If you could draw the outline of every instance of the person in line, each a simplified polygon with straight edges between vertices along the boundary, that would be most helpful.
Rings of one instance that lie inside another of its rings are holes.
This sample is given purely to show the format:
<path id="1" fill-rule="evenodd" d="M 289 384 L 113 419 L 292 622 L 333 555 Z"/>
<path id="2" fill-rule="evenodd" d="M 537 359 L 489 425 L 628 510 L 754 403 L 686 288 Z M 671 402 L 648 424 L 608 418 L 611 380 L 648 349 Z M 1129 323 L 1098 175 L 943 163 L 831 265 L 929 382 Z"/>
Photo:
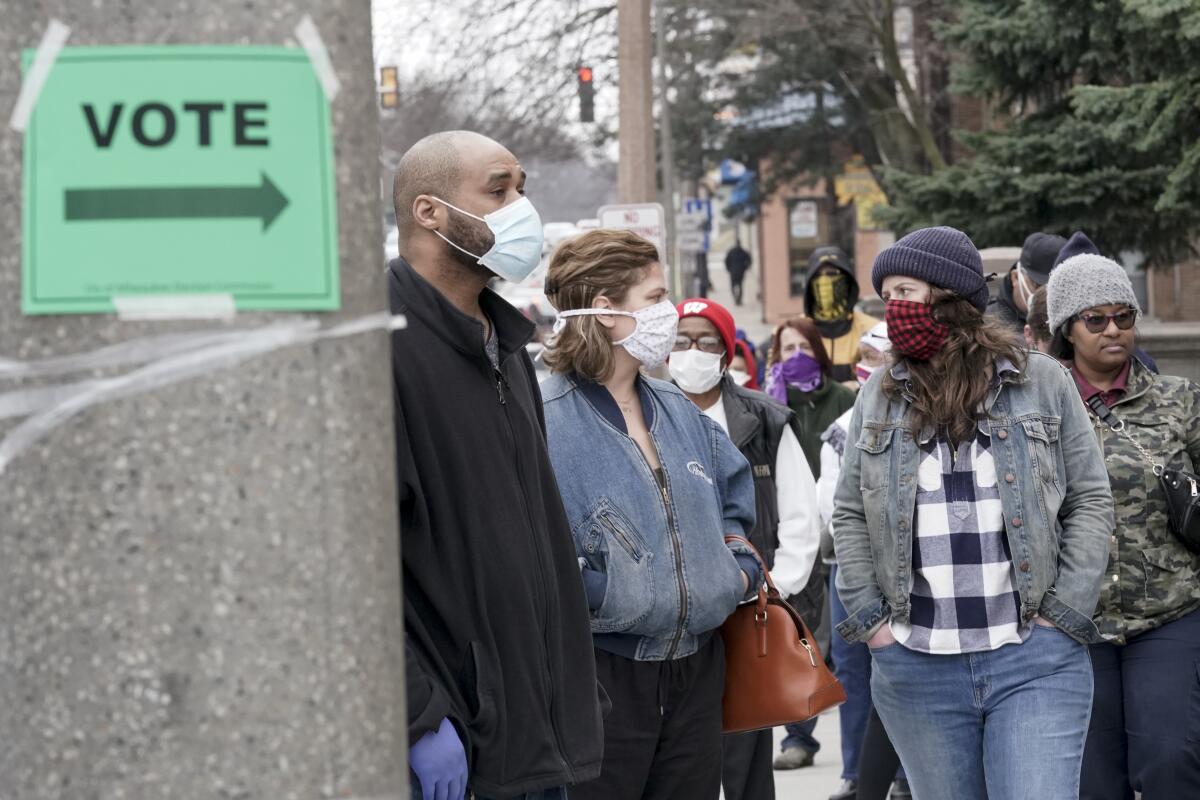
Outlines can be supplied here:
<path id="1" fill-rule="evenodd" d="M 734 353 L 728 365 L 728 373 L 731 379 L 739 386 L 756 391 L 760 389 L 757 363 L 750 345 L 746 340 L 738 338 L 734 342 Z"/>
<path id="2" fill-rule="evenodd" d="M 1200 466 L 1200 387 L 1185 378 L 1154 374 L 1134 356 L 1140 306 L 1123 267 L 1103 256 L 1086 254 L 1070 258 L 1055 270 L 1048 285 L 1049 325 L 1054 332 L 1053 353 L 1068 364 L 1081 398 L 1092 405 L 1116 509 L 1116 527 L 1107 549 L 1107 562 L 1095 621 L 1105 641 L 1091 645 L 1096 696 L 1083 760 L 1082 800 L 1132 800 L 1136 791 L 1146 800 L 1200 797 L 1200 554 L 1192 552 L 1171 532 L 1165 492 L 1140 450 L 1159 463 L 1194 474 Z M 1103 420 L 1108 412 L 1125 427 L 1117 434 Z"/>
<path id="3" fill-rule="evenodd" d="M 832 366 L 815 323 L 808 318 L 795 318 L 777 328 L 770 347 L 767 380 L 767 394 L 794 411 L 799 422 L 801 446 L 814 476 L 820 477 L 821 433 L 854 403 L 855 393 L 832 379 Z M 790 598 L 793 605 L 809 625 L 823 654 L 830 654 L 829 606 L 826 588 L 828 574 L 823 562 L 813 571 L 804 589 Z M 785 726 L 788 734 L 781 743 L 781 751 L 774 761 L 774 769 L 787 770 L 811 766 L 821 745 L 814 735 L 817 718 Z"/>
<path id="4" fill-rule="evenodd" d="M 1054 269 L 1066 261 L 1079 255 L 1102 255 L 1099 249 L 1091 239 L 1082 231 L 1075 231 L 1060 251 L 1054 265 Z M 1145 350 L 1135 344 L 1133 356 L 1153 373 L 1158 375 L 1159 371 L 1157 363 Z"/>
<path id="5" fill-rule="evenodd" d="M 1092 696 L 1091 665 L 1086 645 L 1100 640 L 1093 618 L 1113 524 L 1113 502 L 1098 443 L 1068 372 L 1051 357 L 1025 351 L 1008 332 L 984 316 L 988 293 L 979 253 L 965 233 L 941 226 L 914 231 L 880 253 L 873 266 L 873 285 L 884 301 L 894 364 L 874 374 L 862 389 L 850 424 L 833 517 L 840 597 L 850 615 L 837 629 L 848 642 L 867 641 L 872 657 L 871 697 L 920 800 L 1004 800 L 1076 797 Z"/>
<path id="6" fill-rule="evenodd" d="M 725 259 L 725 265 L 730 277 L 732 295 L 737 306 L 741 306 L 743 298 L 743 282 L 746 274 L 752 267 L 752 256 L 741 244 L 739 238 L 727 253 Z"/>
<path id="7" fill-rule="evenodd" d="M 856 309 L 860 293 L 860 287 L 844 251 L 837 247 L 818 247 L 810 256 L 805 289 L 804 314 L 815 323 L 824 349 L 828 356 L 830 376 L 833 381 L 840 382 L 853 389 L 857 388 L 854 373 L 857 357 L 859 339 L 866 331 L 880 321 Z M 824 426 L 817 433 L 824 431 Z"/>
<path id="8" fill-rule="evenodd" d="M 828 800 L 884 800 L 895 782 L 891 795 L 892 800 L 906 800 L 912 796 L 903 775 L 897 777 L 898 757 L 886 735 L 868 737 L 868 722 L 877 722 L 870 696 L 870 654 L 865 644 L 848 642 L 839 636 L 832 636 L 831 653 L 835 674 L 846 692 L 847 700 L 839 709 L 842 758 L 842 787 Z M 835 492 L 841 469 L 853 408 L 843 413 L 821 436 L 823 444 L 820 452 L 821 476 L 817 483 L 818 508 L 823 524 L 829 526 L 832 520 Z M 862 336 L 856 375 L 860 388 L 877 371 L 885 366 L 891 347 L 885 323 L 879 323 Z M 832 626 L 840 625 L 849 616 L 836 591 L 836 559 L 830 557 L 831 567 L 828 583 Z M 882 749 L 884 775 L 867 774 L 882 758 L 868 750 L 868 746 Z M 860 754 L 868 769 L 860 769 Z"/>
<path id="9" fill-rule="evenodd" d="M 750 463 L 754 479 L 757 522 L 749 538 L 765 560 L 777 589 L 786 596 L 799 593 L 806 585 L 817 557 L 821 528 L 816 508 L 816 485 L 797 436 L 798 427 L 794 412 L 761 393 L 740 387 L 733 377 L 728 354 L 736 351 L 734 319 L 726 308 L 710 300 L 691 298 L 677 305 L 680 318 L 678 332 L 668 366 L 673 381 L 701 411 L 718 423 Z M 775 796 L 772 766 L 773 737 L 771 729 L 725 735 L 723 782 L 725 800 L 769 800 Z"/>
<path id="10" fill-rule="evenodd" d="M 525 175 L 515 157 L 497 142 L 472 132 L 444 132 L 419 140 L 401 159 L 395 176 L 394 201 L 400 236 L 400 257 L 390 262 L 387 279 L 391 312 L 407 316 L 407 327 L 392 334 L 395 421 L 402 556 L 409 753 L 413 798 L 564 798 L 566 785 L 595 778 L 600 772 L 603 739 L 601 709 L 590 645 L 588 610 L 577 576 L 575 548 L 546 447 L 535 371 L 524 347 L 533 335 L 533 324 L 485 286 L 494 276 L 520 281 L 539 264 L 543 230 L 536 211 L 524 195 Z"/>
<path id="11" fill-rule="evenodd" d="M 1053 336 L 1049 326 L 1046 299 L 1046 287 L 1042 286 L 1037 289 L 1031 297 L 1028 304 L 1029 309 L 1023 334 L 1027 347 L 1031 350 L 1048 354 Z"/>
<path id="12" fill-rule="evenodd" d="M 1023 336 L 1029 309 L 1029 302 L 1036 290 L 1045 285 L 1061 250 L 1067 243 L 1063 237 L 1040 232 L 1036 232 L 1029 235 L 1024 242 L 1019 259 L 1013 266 L 1000 284 L 997 296 L 989 301 L 985 314 L 1016 335 Z"/>
<path id="13" fill-rule="evenodd" d="M 754 486 L 750 465 L 715 421 L 701 413 L 676 386 L 641 374 L 661 366 L 676 343 L 677 311 L 669 300 L 656 246 L 630 231 L 591 230 L 562 244 L 551 259 L 546 284 L 548 298 L 558 312 L 557 331 L 543 359 L 553 374 L 542 385 L 549 449 L 564 499 L 590 607 L 596 670 L 613 704 L 605 723 L 603 767 L 599 778 L 572 788 L 571 800 L 634 800 L 638 798 L 716 798 L 720 792 L 725 661 L 719 627 L 741 601 L 755 595 L 763 571 L 745 543 L 725 537 L 749 537 L 756 523 Z"/>

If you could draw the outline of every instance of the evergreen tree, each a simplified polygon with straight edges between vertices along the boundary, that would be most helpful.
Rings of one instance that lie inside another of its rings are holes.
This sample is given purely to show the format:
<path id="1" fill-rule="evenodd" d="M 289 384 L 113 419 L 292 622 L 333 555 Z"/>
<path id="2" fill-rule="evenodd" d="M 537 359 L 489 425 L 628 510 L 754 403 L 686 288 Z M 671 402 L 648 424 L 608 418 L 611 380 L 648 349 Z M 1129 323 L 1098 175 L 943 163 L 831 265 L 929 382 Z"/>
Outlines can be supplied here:
<path id="1" fill-rule="evenodd" d="M 995 130 L 958 136 L 974 157 L 930 174 L 900 170 L 885 171 L 885 185 L 892 207 L 880 211 L 880 219 L 898 232 L 933 224 L 949 224 L 967 231 L 979 247 L 1020 243 L 1028 233 L 1039 230 L 1064 234 L 1083 228 L 1107 253 L 1140 250 L 1151 264 L 1174 262 L 1189 249 L 1200 224 L 1200 4 L 1194 0 L 956 0 L 955 21 L 940 28 L 940 37 L 955 53 L 955 90 L 984 97 L 1013 114 Z"/>

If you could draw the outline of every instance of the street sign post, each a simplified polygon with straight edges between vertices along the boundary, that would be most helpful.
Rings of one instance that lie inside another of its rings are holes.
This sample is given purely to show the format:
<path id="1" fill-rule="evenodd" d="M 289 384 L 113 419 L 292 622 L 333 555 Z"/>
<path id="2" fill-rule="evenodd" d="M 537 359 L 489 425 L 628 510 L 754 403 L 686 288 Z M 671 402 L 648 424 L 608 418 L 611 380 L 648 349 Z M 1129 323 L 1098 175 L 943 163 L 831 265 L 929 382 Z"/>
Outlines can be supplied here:
<path id="1" fill-rule="evenodd" d="M 65 47 L 54 63 L 27 129 L 24 147 L 22 309 L 27 314 L 114 312 L 114 299 L 230 294 L 237 309 L 334 310 L 340 306 L 335 187 L 329 105 L 305 52 L 291 47 Z M 26 51 L 22 62 L 27 70 L 34 54 Z"/>
<path id="2" fill-rule="evenodd" d="M 666 258 L 666 234 L 665 213 L 662 205 L 657 203 L 608 205 L 600 208 L 598 213 L 599 227 L 631 230 L 654 243 L 658 250 L 661 260 Z"/>

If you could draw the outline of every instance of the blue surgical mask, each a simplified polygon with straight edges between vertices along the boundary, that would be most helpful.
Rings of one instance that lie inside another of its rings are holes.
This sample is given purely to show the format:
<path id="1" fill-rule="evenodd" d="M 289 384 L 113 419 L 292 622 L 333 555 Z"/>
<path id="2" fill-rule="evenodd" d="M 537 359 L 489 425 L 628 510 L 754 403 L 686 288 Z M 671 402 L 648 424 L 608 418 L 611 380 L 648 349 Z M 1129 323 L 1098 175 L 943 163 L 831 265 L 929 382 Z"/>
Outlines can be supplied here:
<path id="1" fill-rule="evenodd" d="M 457 212 L 485 223 L 494 235 L 494 243 L 488 251 L 481 255 L 471 253 L 448 239 L 437 231 L 433 231 L 451 246 L 472 257 L 500 277 L 512 282 L 521 282 L 536 269 L 541 259 L 544 239 L 543 226 L 537 211 L 526 196 L 483 217 L 467 212 L 439 198 L 433 198 Z"/>

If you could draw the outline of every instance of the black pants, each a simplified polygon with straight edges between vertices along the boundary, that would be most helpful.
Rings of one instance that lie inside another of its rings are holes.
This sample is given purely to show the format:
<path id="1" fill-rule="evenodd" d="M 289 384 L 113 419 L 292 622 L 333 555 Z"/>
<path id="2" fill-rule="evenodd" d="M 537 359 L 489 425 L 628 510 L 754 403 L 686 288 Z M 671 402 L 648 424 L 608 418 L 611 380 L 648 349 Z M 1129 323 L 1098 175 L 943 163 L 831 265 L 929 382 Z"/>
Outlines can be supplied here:
<path id="1" fill-rule="evenodd" d="M 722 780 L 725 800 L 775 800 L 775 791 L 772 762 L 774 745 L 772 728 L 758 731 L 725 735 Z"/>
<path id="2" fill-rule="evenodd" d="M 743 281 L 740 277 L 735 279 L 731 279 L 731 287 L 736 306 L 742 305 L 743 295 Z"/>
<path id="3" fill-rule="evenodd" d="M 1200 797 L 1200 611 L 1195 611 L 1180 619 L 1130 639 L 1126 645 L 1099 644 L 1091 647 L 1095 686 L 1092 713 L 1081 773 L 1081 800 L 1133 800 L 1135 790 L 1142 793 L 1142 800 L 1179 800 Z"/>
<path id="4" fill-rule="evenodd" d="M 612 709 L 605 721 L 604 758 L 600 778 L 569 788 L 570 800 L 717 800 L 721 787 L 722 745 L 722 702 L 725 668 L 724 649 L 720 634 L 716 634 L 692 656 L 664 662 L 640 662 L 596 649 L 597 677 L 612 701 Z"/>
<path id="5" fill-rule="evenodd" d="M 900 760 L 877 712 L 872 704 L 863 740 L 859 759 L 858 784 L 856 800 L 886 800 L 900 764 Z"/>

